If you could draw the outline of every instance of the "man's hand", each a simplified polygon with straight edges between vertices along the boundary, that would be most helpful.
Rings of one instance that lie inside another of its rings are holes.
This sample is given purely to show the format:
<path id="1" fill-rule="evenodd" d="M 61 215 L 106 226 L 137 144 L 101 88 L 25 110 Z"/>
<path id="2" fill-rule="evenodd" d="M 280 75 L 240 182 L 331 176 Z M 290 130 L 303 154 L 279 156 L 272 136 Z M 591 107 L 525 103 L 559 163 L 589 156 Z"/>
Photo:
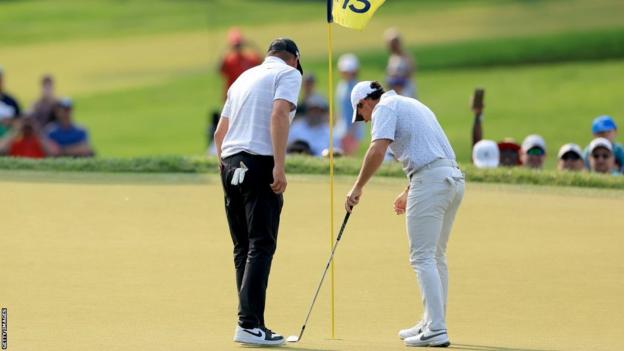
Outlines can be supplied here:
<path id="1" fill-rule="evenodd" d="M 404 191 L 398 195 L 393 204 L 395 213 L 398 215 L 404 214 L 406 210 L 408 191 L 406 190 Z"/>
<path id="2" fill-rule="evenodd" d="M 287 183 L 284 167 L 275 166 L 273 169 L 273 183 L 271 184 L 271 188 L 276 194 L 280 194 L 286 191 Z"/>
<path id="3" fill-rule="evenodd" d="M 354 206 L 358 204 L 360 200 L 360 198 L 362 194 L 362 188 L 361 188 L 354 186 L 348 194 L 347 193 L 345 204 L 345 208 L 347 212 L 351 213 Z"/>

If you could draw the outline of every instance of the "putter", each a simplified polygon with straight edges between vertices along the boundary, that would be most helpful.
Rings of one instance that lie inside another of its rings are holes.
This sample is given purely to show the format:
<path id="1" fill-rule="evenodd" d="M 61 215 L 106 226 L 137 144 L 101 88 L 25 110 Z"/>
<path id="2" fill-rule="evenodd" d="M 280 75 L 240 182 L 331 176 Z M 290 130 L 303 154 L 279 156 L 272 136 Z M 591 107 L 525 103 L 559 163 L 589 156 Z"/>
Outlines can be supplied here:
<path id="1" fill-rule="evenodd" d="M 335 243 L 334 244 L 328 261 L 318 286 L 315 293 L 303 325 L 298 336 L 296 335 L 292 335 L 287 338 L 287 342 L 295 343 L 301 340 L 309 318 L 311 314 L 314 305 L 316 301 L 326 275 L 334 256 L 334 254 L 339 243 L 346 225 L 351 213 L 347 212 L 345 216 L 341 227 Z"/>

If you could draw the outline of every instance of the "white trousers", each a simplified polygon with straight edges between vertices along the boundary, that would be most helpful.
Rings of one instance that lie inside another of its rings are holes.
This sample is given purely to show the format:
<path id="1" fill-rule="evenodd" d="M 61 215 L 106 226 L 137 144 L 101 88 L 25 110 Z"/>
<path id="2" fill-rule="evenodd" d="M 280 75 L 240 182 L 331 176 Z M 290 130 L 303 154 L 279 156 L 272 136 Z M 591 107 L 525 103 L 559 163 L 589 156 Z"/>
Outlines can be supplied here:
<path id="1" fill-rule="evenodd" d="M 445 319 L 448 294 L 448 272 L 446 256 L 447 245 L 454 219 L 464 194 L 464 176 L 458 168 L 446 165 L 450 161 L 441 160 L 420 171 L 412 176 L 408 195 L 406 220 L 410 249 L 410 262 L 417 275 L 424 307 L 424 313 L 423 320 L 426 326 L 433 330 L 447 329 Z"/>

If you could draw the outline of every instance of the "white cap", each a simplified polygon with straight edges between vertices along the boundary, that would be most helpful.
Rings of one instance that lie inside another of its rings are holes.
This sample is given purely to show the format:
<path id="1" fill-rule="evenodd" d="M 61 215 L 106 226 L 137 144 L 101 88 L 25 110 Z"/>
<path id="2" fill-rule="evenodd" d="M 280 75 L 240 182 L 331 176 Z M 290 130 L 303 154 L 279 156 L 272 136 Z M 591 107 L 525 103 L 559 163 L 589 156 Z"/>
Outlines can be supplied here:
<path id="1" fill-rule="evenodd" d="M 527 136 L 524 140 L 522 144 L 522 151 L 526 152 L 527 151 L 533 148 L 538 147 L 545 151 L 546 151 L 546 145 L 544 140 L 541 136 L 536 134 L 532 134 L 532 135 Z"/>
<path id="2" fill-rule="evenodd" d="M 498 167 L 500 159 L 500 154 L 497 143 L 491 140 L 481 140 L 474 145 L 472 155 L 475 166 L 479 168 L 494 168 Z"/>
<path id="3" fill-rule="evenodd" d="M 362 120 L 357 118 L 357 105 L 360 101 L 364 99 L 370 94 L 376 90 L 371 87 L 372 81 L 363 81 L 356 84 L 353 89 L 351 93 L 351 101 L 353 112 L 352 123 L 357 122 Z"/>
<path id="4" fill-rule="evenodd" d="M 580 157 L 582 157 L 582 151 L 579 145 L 573 143 L 570 143 L 563 145 L 560 149 L 558 153 L 558 158 L 561 159 L 561 157 L 565 154 L 569 152 L 573 152 L 577 154 Z"/>
<path id="5" fill-rule="evenodd" d="M 388 42 L 396 39 L 400 39 L 400 33 L 397 28 L 393 27 L 389 28 L 384 32 L 384 39 Z"/>
<path id="6" fill-rule="evenodd" d="M 589 153 L 593 152 L 596 148 L 601 147 L 608 149 L 611 153 L 613 152 L 613 148 L 611 143 L 608 139 L 599 137 L 601 138 L 597 138 L 593 139 L 589 145 Z"/>
<path id="7" fill-rule="evenodd" d="M 356 72 L 359 68 L 359 61 L 357 57 L 353 54 L 349 53 L 348 54 L 344 54 L 340 56 L 339 60 L 337 65 L 340 72 Z"/>

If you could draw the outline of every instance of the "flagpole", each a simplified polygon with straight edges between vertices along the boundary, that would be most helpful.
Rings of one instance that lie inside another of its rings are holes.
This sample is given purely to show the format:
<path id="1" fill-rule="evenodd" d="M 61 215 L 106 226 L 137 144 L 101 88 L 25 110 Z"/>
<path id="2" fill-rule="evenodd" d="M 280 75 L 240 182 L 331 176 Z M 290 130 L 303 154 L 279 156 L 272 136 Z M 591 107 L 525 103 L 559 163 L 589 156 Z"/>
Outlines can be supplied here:
<path id="1" fill-rule="evenodd" d="M 334 243 L 334 140 L 333 136 L 334 126 L 334 117 L 333 113 L 334 109 L 333 78 L 333 48 L 332 25 L 332 0 L 327 0 L 328 44 L 328 83 L 329 105 L 330 142 L 329 147 L 330 177 L 330 251 Z M 330 283 L 330 304 L 331 326 L 331 338 L 335 339 L 335 285 L 334 264 L 334 260 L 331 260 Z"/>

